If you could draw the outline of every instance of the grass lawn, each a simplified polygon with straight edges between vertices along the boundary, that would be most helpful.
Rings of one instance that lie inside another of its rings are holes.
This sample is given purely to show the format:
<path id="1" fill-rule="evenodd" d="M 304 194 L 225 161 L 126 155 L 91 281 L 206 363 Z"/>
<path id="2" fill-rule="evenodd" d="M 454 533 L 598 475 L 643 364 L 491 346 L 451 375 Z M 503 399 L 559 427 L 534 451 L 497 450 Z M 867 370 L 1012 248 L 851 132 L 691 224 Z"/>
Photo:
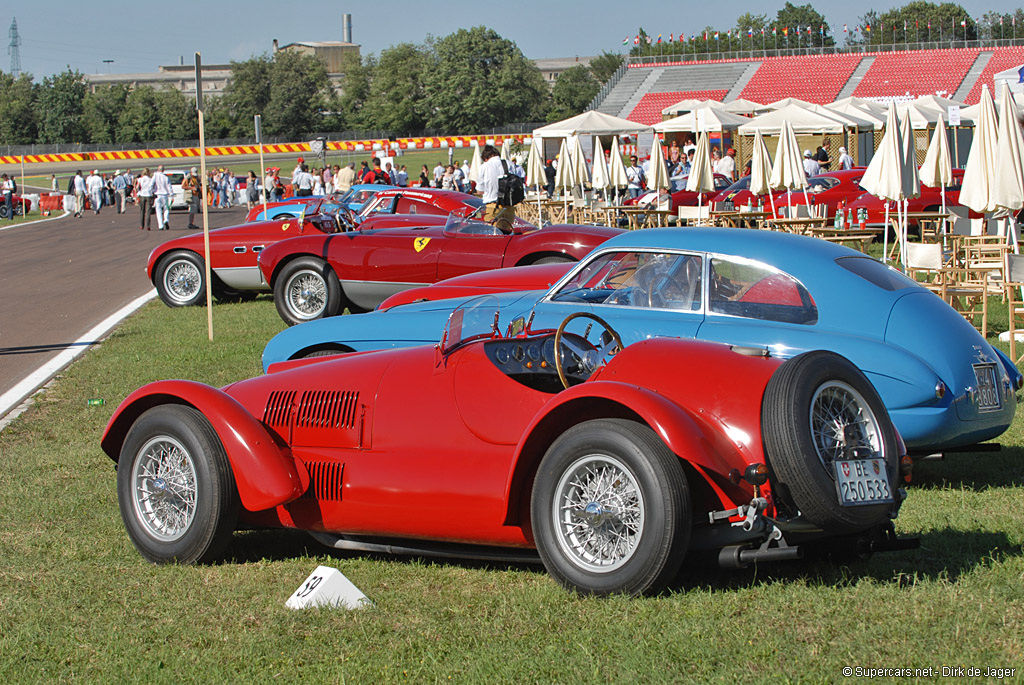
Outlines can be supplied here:
<path id="1" fill-rule="evenodd" d="M 921 548 L 841 565 L 803 561 L 729 572 L 689 562 L 671 592 L 652 598 L 583 599 L 563 591 L 540 567 L 331 553 L 300 532 L 236 532 L 225 563 L 200 567 L 156 567 L 142 560 L 130 543 L 119 517 L 113 464 L 100 450 L 99 439 L 110 414 L 129 392 L 151 380 L 180 377 L 221 385 L 260 373 L 259 356 L 267 340 L 283 327 L 271 301 L 264 296 L 253 302 L 214 307 L 215 342 L 207 341 L 204 308 L 170 309 L 152 302 L 67 370 L 27 411 L 0 434 L 0 678 L 9 683 L 48 681 L 124 682 L 231 681 L 386 682 L 840 682 L 843 667 L 1014 667 L 1019 680 L 1024 662 L 1024 463 L 1024 426 L 1019 418 L 1004 437 L 1002 453 L 956 455 L 919 465 L 896 528 L 903 534 L 921 536 Z M 337 567 L 375 602 L 370 609 L 290 611 L 283 602 L 319 564 Z M 104 398 L 103 406 L 87 406 L 88 398 Z"/>

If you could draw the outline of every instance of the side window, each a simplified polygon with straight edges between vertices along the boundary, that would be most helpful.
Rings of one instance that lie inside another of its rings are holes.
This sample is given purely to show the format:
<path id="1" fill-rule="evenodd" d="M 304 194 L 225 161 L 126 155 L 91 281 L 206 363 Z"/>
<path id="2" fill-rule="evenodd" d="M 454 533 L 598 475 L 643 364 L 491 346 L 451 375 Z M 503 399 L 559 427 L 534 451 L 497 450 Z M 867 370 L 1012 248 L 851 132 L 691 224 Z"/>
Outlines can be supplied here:
<path id="1" fill-rule="evenodd" d="M 803 285 L 791 276 L 759 262 L 728 257 L 715 257 L 710 260 L 710 282 L 709 311 L 716 313 L 747 318 L 798 324 L 811 325 L 817 322 L 817 309 L 812 297 Z"/>
<path id="2" fill-rule="evenodd" d="M 588 263 L 551 298 L 555 301 L 572 302 L 682 311 L 695 311 L 701 309 L 703 288 L 701 256 L 685 254 L 642 252 L 619 252 L 602 255 Z"/>

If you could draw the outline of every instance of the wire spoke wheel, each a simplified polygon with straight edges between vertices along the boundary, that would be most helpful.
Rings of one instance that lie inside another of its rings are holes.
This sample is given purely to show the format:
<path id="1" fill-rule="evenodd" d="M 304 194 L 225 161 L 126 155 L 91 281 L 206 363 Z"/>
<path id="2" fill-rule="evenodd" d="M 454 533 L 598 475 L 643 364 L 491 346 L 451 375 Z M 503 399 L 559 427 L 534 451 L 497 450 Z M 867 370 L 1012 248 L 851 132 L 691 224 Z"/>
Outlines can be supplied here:
<path id="1" fill-rule="evenodd" d="M 163 435 L 154 437 L 143 445 L 139 457 L 135 460 L 131 477 L 132 503 L 138 520 L 155 539 L 165 542 L 175 541 L 187 532 L 195 517 L 198 492 L 196 467 L 192 457 L 181 442 L 170 436 Z"/>
<path id="2" fill-rule="evenodd" d="M 328 295 L 326 283 L 321 275 L 310 271 L 299 271 L 289 281 L 286 288 L 286 294 L 289 305 L 299 318 L 309 319 L 318 318 L 326 308 Z"/>
<path id="3" fill-rule="evenodd" d="M 201 286 L 202 276 L 197 266 L 190 261 L 182 260 L 173 263 L 165 272 L 165 284 L 167 292 L 175 299 L 182 302 L 188 301 L 195 297 Z"/>
<path id="4" fill-rule="evenodd" d="M 810 424 L 813 443 L 818 457 L 830 474 L 832 462 L 851 454 L 867 455 L 864 450 L 869 450 L 873 456 L 884 452 L 878 421 L 864 397 L 848 384 L 840 381 L 832 381 L 822 384 L 815 392 L 810 403 Z"/>
<path id="5" fill-rule="evenodd" d="M 555 501 L 552 510 L 558 543 L 565 553 L 580 566 L 592 572 L 607 572 L 620 567 L 634 554 L 642 532 L 644 520 L 644 499 L 635 478 L 622 462 L 606 455 L 589 455 L 579 460 L 566 470 L 555 489 Z"/>

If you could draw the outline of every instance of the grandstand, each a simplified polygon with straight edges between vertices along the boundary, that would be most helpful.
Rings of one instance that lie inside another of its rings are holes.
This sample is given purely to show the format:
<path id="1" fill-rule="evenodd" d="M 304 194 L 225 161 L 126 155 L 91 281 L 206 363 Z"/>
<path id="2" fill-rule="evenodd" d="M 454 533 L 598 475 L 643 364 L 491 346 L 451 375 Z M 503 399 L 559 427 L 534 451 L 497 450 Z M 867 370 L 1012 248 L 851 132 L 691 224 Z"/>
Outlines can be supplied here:
<path id="1" fill-rule="evenodd" d="M 740 98 L 767 103 L 791 96 L 821 105 L 849 95 L 883 101 L 932 94 L 961 98 L 971 105 L 979 100 L 982 84 L 987 84 L 995 95 L 993 76 L 999 72 L 1024 64 L 1024 46 L 984 47 L 867 53 L 766 57 L 759 59 L 728 59 L 682 62 L 667 58 L 660 62 L 630 63 L 620 78 L 597 105 L 599 111 L 648 124 L 661 120 L 662 109 L 682 99 L 697 98 L 728 102 Z"/>

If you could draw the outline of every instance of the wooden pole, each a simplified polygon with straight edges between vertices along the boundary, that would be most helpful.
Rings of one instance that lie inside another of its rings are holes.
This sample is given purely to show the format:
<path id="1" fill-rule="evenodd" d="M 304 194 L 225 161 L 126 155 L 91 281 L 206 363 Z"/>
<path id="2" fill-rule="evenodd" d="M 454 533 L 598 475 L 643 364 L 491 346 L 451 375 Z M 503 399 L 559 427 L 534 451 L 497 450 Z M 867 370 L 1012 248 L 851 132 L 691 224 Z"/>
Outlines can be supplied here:
<path id="1" fill-rule="evenodd" d="M 202 206 L 204 239 L 204 259 L 206 294 L 207 301 L 208 337 L 211 342 L 214 338 L 212 315 L 213 305 L 210 258 L 210 248 L 208 210 L 206 199 L 208 187 L 205 147 L 204 114 L 203 107 L 201 65 L 201 53 L 195 52 L 195 61 L 196 98 L 198 118 L 200 146 L 201 176 Z"/>
<path id="2" fill-rule="evenodd" d="M 265 186 L 266 171 L 264 167 L 264 152 L 261 131 L 261 115 L 258 114 L 254 116 L 254 126 L 256 139 L 259 147 L 260 167 L 260 171 L 259 184 L 263 186 L 261 194 L 263 198 L 263 219 L 267 220 L 267 200 L 268 190 Z"/>

